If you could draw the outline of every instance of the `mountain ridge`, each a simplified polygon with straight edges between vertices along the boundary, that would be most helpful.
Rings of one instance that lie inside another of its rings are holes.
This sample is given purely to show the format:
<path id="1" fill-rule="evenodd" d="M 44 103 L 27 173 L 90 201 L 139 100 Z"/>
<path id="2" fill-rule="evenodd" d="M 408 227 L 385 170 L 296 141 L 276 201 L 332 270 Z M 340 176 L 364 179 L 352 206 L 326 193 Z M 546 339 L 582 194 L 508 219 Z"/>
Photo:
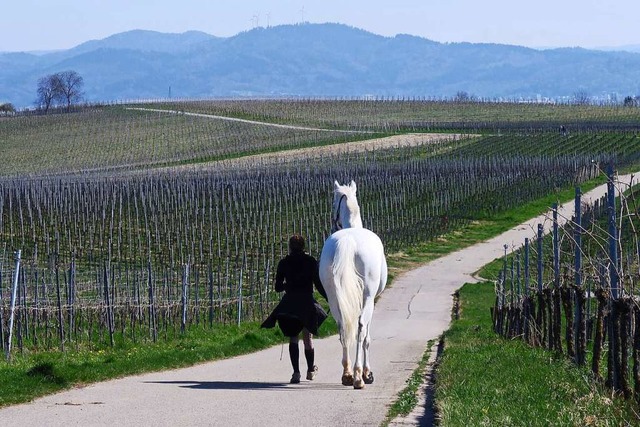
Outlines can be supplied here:
<path id="1" fill-rule="evenodd" d="M 33 105 L 38 77 L 71 68 L 84 77 L 86 101 L 101 102 L 122 99 L 179 97 L 194 98 L 241 96 L 312 96 L 325 97 L 348 96 L 452 97 L 459 91 L 486 98 L 568 98 L 579 91 L 600 97 L 616 94 L 621 97 L 640 94 L 640 53 L 566 48 L 541 50 L 528 47 L 487 43 L 442 43 L 409 34 L 383 36 L 342 24 L 304 24 L 251 29 L 223 39 L 202 32 L 166 33 L 143 30 L 134 30 L 83 43 L 71 49 L 37 55 L 26 53 L 0 53 L 0 102 L 8 101 L 21 108 Z"/>

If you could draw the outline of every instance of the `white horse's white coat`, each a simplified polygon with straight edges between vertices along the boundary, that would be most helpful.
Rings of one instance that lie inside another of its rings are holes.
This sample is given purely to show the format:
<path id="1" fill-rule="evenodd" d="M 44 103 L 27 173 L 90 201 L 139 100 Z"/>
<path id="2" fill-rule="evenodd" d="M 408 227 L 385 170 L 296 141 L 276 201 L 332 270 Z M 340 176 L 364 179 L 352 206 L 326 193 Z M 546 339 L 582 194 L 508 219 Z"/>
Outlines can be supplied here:
<path id="1" fill-rule="evenodd" d="M 370 367 L 369 347 L 371 339 L 370 334 L 370 327 L 374 306 L 374 299 L 385 289 L 387 278 L 387 268 L 383 245 L 379 237 L 370 230 L 363 228 L 356 196 L 356 186 L 353 181 L 347 186 L 342 186 L 335 182 L 335 188 L 332 219 L 332 235 L 326 239 L 320 258 L 319 267 L 320 279 L 327 293 L 331 312 L 340 329 L 340 337 L 343 348 L 343 372 L 342 383 L 346 385 L 353 384 L 354 388 L 363 388 L 365 383 L 374 382 Z M 356 341 L 355 362 L 351 371 L 350 349 Z"/>

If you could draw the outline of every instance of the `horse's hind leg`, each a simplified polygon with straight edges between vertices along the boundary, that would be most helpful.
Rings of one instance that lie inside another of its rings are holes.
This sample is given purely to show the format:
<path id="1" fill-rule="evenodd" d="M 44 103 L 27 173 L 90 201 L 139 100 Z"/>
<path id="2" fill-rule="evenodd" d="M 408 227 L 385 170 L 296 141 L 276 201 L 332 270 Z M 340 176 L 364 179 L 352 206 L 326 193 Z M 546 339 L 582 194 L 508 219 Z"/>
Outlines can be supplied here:
<path id="1" fill-rule="evenodd" d="M 353 374 L 351 370 L 351 362 L 349 354 L 349 350 L 350 344 L 343 336 L 340 340 L 343 348 L 343 355 L 342 360 L 343 372 L 341 381 L 343 385 L 348 386 L 352 386 L 354 381 Z"/>
<path id="2" fill-rule="evenodd" d="M 363 362 L 362 364 L 363 356 L 363 336 L 367 335 L 361 322 L 358 329 L 356 351 L 355 360 L 354 370 L 353 368 L 354 376 L 353 385 L 355 389 L 363 389 L 365 384 L 363 378 Z"/>
<path id="3" fill-rule="evenodd" d="M 369 352 L 369 329 L 373 313 L 374 303 L 373 297 L 367 297 L 359 320 L 358 329 L 356 351 L 354 371 L 354 388 L 359 389 L 364 388 L 364 384 L 368 383 L 368 378 L 371 374 L 370 367 L 368 366 Z M 367 372 L 363 372 L 363 361 L 366 371 Z"/>

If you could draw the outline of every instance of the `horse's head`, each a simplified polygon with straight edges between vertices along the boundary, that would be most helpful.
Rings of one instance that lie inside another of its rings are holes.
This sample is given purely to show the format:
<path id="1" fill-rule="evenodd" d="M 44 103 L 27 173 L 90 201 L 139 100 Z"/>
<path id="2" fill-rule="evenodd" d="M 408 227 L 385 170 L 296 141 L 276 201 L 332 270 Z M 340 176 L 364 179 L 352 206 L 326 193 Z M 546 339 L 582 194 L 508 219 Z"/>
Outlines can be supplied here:
<path id="1" fill-rule="evenodd" d="M 360 216 L 360 210 L 356 195 L 357 187 L 353 180 L 347 185 L 341 185 L 336 181 L 334 181 L 334 195 L 332 211 L 332 225 L 331 232 L 333 233 L 343 228 L 355 228 L 362 227 L 362 222 Z"/>

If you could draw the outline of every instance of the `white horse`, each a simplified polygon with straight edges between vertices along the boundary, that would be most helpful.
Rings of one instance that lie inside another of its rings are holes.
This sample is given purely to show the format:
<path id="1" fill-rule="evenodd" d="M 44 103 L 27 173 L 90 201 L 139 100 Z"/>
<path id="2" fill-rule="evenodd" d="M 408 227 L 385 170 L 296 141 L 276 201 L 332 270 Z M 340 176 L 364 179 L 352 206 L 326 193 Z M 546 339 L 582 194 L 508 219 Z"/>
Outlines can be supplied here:
<path id="1" fill-rule="evenodd" d="M 387 267 L 383 245 L 379 237 L 370 230 L 363 228 L 358 202 L 356 198 L 356 184 L 352 180 L 349 185 L 341 186 L 336 180 L 335 184 L 332 218 L 332 235 L 328 237 L 324 244 L 319 263 L 319 276 L 327 294 L 331 312 L 339 327 L 340 339 L 343 349 L 342 363 L 343 367 L 342 384 L 359 389 L 373 382 L 373 375 L 371 371 L 369 349 L 371 339 L 370 327 L 374 306 L 374 299 L 385 289 L 387 278 Z M 350 349 L 356 340 L 355 361 L 352 372 L 350 356 Z"/>

